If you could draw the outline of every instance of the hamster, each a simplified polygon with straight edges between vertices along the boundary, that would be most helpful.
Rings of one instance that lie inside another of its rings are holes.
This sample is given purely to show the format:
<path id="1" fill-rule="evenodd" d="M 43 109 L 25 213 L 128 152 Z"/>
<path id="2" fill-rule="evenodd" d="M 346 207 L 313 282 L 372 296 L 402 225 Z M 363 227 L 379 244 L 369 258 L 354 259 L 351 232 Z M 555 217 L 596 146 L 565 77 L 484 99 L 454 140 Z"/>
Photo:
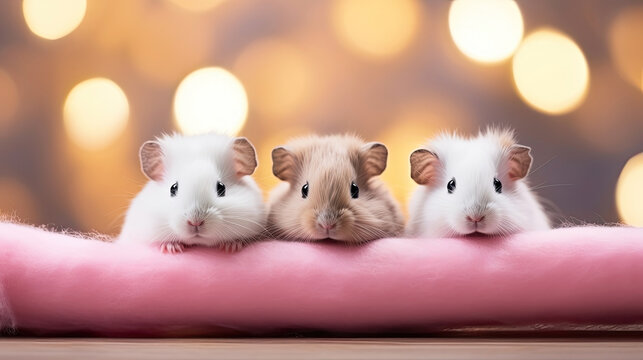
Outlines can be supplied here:
<path id="1" fill-rule="evenodd" d="M 475 137 L 467 138 L 452 134 L 443 134 L 429 141 L 425 148 L 416 149 L 410 156 L 411 176 L 419 186 L 411 197 L 409 204 L 410 217 L 406 232 L 410 236 L 433 237 L 454 237 L 472 234 L 505 235 L 525 231 L 550 229 L 550 223 L 541 205 L 524 180 L 532 164 L 530 148 L 516 143 L 513 131 L 488 129 Z"/>
<path id="2" fill-rule="evenodd" d="M 244 137 L 235 138 L 216 134 L 189 136 L 175 134 L 163 136 L 155 141 L 147 141 L 141 147 L 139 153 L 141 170 L 150 180 L 133 200 L 126 214 L 125 221 L 117 242 L 133 242 L 157 244 L 163 252 L 175 253 L 182 252 L 185 246 L 197 245 L 222 248 L 228 251 L 236 251 L 265 230 L 266 211 L 261 191 L 250 176 L 258 165 L 254 146 Z"/>
<path id="3" fill-rule="evenodd" d="M 376 177 L 386 169 L 388 151 L 384 144 L 373 142 L 366 143 L 356 137 L 348 135 L 337 135 L 333 136 L 310 136 L 292 140 L 287 145 L 274 148 L 272 152 L 273 174 L 282 181 L 270 194 L 269 201 L 268 229 L 273 236 L 291 240 L 313 241 L 327 239 L 356 244 L 380 238 L 397 236 L 404 231 L 403 218 L 400 208 L 382 181 Z"/>

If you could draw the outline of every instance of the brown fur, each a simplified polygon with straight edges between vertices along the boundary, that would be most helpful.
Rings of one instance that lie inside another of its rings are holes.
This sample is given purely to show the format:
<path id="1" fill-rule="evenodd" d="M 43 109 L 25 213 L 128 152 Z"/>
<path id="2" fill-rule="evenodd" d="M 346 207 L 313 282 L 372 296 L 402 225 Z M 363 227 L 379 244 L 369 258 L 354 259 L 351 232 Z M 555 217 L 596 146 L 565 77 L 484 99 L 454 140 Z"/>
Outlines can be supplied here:
<path id="1" fill-rule="evenodd" d="M 399 235 L 403 229 L 403 218 L 399 207 L 384 184 L 374 175 L 379 175 L 386 167 L 387 150 L 384 145 L 377 143 L 365 143 L 357 137 L 346 135 L 324 136 L 313 136 L 295 139 L 284 146 L 276 148 L 273 152 L 273 170 L 276 176 L 285 181 L 273 190 L 270 197 L 268 223 L 269 229 L 274 236 L 294 240 L 318 240 L 324 238 L 317 223 L 327 221 L 336 223 L 336 229 L 328 236 L 335 240 L 357 243 L 369 241 L 374 239 Z M 359 197 L 355 199 L 351 198 L 350 188 L 353 181 L 359 186 Z M 307 181 L 309 185 L 309 193 L 307 198 L 302 198 L 301 189 Z"/>

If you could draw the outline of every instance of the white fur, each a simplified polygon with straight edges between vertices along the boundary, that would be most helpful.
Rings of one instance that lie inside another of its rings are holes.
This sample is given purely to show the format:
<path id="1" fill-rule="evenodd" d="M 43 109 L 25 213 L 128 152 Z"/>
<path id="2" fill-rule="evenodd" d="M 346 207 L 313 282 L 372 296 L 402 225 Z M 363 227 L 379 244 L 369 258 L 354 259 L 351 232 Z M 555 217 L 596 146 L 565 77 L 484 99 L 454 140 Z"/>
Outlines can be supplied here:
<path id="1" fill-rule="evenodd" d="M 230 248 L 230 242 L 245 241 L 259 235 L 265 228 L 266 213 L 260 189 L 250 176 L 236 177 L 232 156 L 232 138 L 222 135 L 209 134 L 194 136 L 172 135 L 157 139 L 163 149 L 165 173 L 161 181 L 150 180 L 133 200 L 127 212 L 123 228 L 118 241 L 125 242 L 158 243 L 165 252 L 180 252 L 182 245 L 218 246 L 224 248 Z M 204 223 L 200 228 L 198 236 L 193 234 L 187 220 L 198 212 L 204 219 Z M 226 194 L 222 197 L 217 197 L 216 182 L 221 181 L 226 187 Z M 178 181 L 178 191 L 175 197 L 170 197 L 170 186 Z"/>
<path id="2" fill-rule="evenodd" d="M 507 141 L 513 141 L 513 133 L 506 131 L 488 130 L 473 138 L 464 138 L 457 135 L 444 134 L 429 142 L 426 148 L 436 154 L 440 160 L 440 169 L 435 182 L 430 185 L 419 185 L 411 197 L 409 207 L 410 218 L 406 231 L 408 236 L 437 237 L 448 237 L 466 235 L 476 232 L 495 235 L 550 228 L 549 221 L 537 199 L 523 179 L 512 181 L 507 174 Z M 466 220 L 466 216 L 476 211 L 486 217 L 477 226 Z M 496 193 L 493 183 L 494 176 L 499 179 L 503 186 L 502 193 Z M 447 184 L 452 178 L 456 178 L 456 189 L 450 194 L 447 190 Z"/>

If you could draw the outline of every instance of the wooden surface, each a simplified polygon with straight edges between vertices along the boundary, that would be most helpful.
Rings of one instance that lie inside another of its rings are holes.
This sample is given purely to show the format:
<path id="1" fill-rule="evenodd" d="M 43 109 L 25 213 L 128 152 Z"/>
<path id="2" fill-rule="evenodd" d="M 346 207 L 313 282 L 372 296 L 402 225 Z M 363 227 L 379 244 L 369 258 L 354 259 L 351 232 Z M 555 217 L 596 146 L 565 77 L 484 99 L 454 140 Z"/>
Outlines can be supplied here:
<path id="1" fill-rule="evenodd" d="M 595 338 L 547 339 L 473 339 L 469 338 L 435 339 L 307 339 L 153 339 L 90 339 L 0 338 L 0 359 L 125 359 L 471 359 L 623 359 L 643 359 L 643 339 L 599 339 Z"/>

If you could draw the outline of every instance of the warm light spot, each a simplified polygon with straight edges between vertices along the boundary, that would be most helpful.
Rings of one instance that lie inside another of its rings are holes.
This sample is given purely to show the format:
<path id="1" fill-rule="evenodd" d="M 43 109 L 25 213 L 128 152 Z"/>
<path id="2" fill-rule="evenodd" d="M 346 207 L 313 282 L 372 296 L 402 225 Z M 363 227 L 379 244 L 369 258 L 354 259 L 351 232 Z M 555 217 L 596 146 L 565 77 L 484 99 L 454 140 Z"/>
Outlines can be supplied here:
<path id="1" fill-rule="evenodd" d="M 103 78 L 93 78 L 80 83 L 71 90 L 65 102 L 63 111 L 65 127 L 68 135 L 76 144 L 86 149 L 93 150 L 104 148 L 117 138 L 125 129 L 129 115 L 129 106 L 127 98 L 119 86 L 109 79 Z"/>
<path id="2" fill-rule="evenodd" d="M 27 186 L 17 180 L 10 178 L 0 178 L 0 220 L 6 220 L 8 219 L 23 222 L 32 223 L 36 223 L 40 220 L 35 199 Z"/>
<path id="3" fill-rule="evenodd" d="M 174 101 L 174 112 L 176 123 L 184 134 L 198 134 L 212 131 L 233 136 L 239 132 L 245 123 L 248 110 L 248 102 L 244 87 L 236 77 L 224 69 L 216 67 L 210 67 L 197 70 L 185 77 L 176 90 Z"/>
<path id="4" fill-rule="evenodd" d="M 506 59 L 512 55 L 520 43 L 524 29 L 522 16 L 518 5 L 513 0 L 455 0 L 451 5 L 449 12 L 449 26 L 452 38 L 457 46 L 465 55 L 474 60 L 486 63 L 495 63 Z"/>
<path id="5" fill-rule="evenodd" d="M 346 47 L 363 55 L 379 57 L 388 57 L 399 53 L 407 47 L 417 32 L 421 10 L 419 4 L 414 0 L 337 0 L 333 3 L 332 14 L 333 26 L 340 39 Z"/>
<path id="6" fill-rule="evenodd" d="M 8 73 L 0 69 L 0 132 L 4 132 L 12 123 L 18 107 L 19 100 L 15 83 Z"/>
<path id="7" fill-rule="evenodd" d="M 224 0 L 169 0 L 173 3 L 184 9 L 191 11 L 198 12 L 206 11 L 211 9 L 220 4 Z"/>
<path id="8" fill-rule="evenodd" d="M 513 58 L 513 75 L 516 86 L 521 97 L 531 106 L 540 111 L 551 114 L 563 114 L 576 108 L 584 99 L 587 92 L 589 81 L 589 68 L 583 52 L 574 41 L 567 36 L 557 31 L 550 29 L 540 29 L 526 37 Z"/>
<path id="9" fill-rule="evenodd" d="M 43 38 L 52 40 L 61 38 L 72 32 L 75 28 L 79 26 L 85 15 L 87 4 L 86 0 L 23 0 L 23 13 L 26 22 L 30 30 L 35 34 Z"/>
<path id="10" fill-rule="evenodd" d="M 247 87 L 249 100 L 253 107 L 262 116 L 268 118 L 272 121 L 277 120 L 284 120 L 300 108 L 304 100 L 308 98 L 311 88 L 312 76 L 309 64 L 299 49 L 290 43 L 275 39 L 270 39 L 254 43 L 240 55 L 235 66 L 235 72 Z"/>
<path id="11" fill-rule="evenodd" d="M 616 203 L 618 211 L 622 220 L 627 224 L 635 226 L 643 227 L 643 153 L 639 153 L 630 159 L 624 167 L 618 180 L 616 191 Z"/>
<path id="12" fill-rule="evenodd" d="M 623 78 L 638 88 L 643 90 L 643 47 L 642 43 L 643 35 L 643 6 L 638 6 L 625 9 L 616 17 L 611 26 L 609 33 L 609 42 L 611 55 L 616 67 Z"/>

